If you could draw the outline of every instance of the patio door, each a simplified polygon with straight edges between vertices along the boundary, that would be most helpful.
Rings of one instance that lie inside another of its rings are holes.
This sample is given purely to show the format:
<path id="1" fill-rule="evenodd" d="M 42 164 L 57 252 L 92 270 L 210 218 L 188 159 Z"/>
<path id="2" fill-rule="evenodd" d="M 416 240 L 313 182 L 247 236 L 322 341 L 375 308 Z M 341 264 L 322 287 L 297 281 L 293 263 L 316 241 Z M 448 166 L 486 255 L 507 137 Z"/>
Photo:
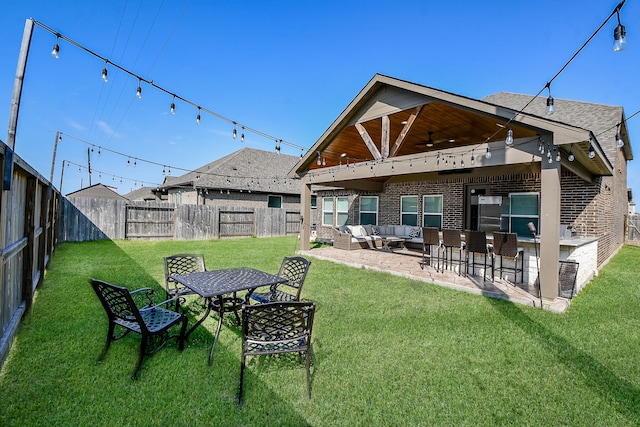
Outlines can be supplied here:
<path id="1" fill-rule="evenodd" d="M 480 227 L 480 214 L 479 197 L 488 194 L 488 185 L 467 185 L 465 192 L 465 215 L 464 228 L 473 231 L 478 231 Z"/>

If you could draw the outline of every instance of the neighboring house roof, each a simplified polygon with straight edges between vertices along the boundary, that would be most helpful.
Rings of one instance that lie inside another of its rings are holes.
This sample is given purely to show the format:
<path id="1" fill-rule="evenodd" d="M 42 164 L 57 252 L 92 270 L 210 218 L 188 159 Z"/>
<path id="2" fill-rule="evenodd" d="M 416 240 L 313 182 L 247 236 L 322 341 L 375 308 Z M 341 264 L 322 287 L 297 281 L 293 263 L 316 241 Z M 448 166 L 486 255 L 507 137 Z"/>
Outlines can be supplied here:
<path id="1" fill-rule="evenodd" d="M 540 96 L 532 100 L 532 96 L 505 92 L 489 95 L 481 100 L 518 111 L 527 105 L 526 112 L 531 115 L 535 115 L 546 119 L 571 125 L 592 131 L 610 160 L 614 164 L 617 145 L 608 142 L 616 140 L 617 125 L 621 124 L 621 132 L 625 145 L 624 149 L 626 160 L 633 160 L 633 155 L 624 123 L 624 113 L 622 107 L 578 101 L 560 99 L 554 98 L 555 113 L 551 115 L 545 114 L 546 104 L 546 98 Z"/>
<path id="2" fill-rule="evenodd" d="M 196 188 L 203 188 L 217 190 L 250 190 L 256 192 L 261 192 L 285 194 L 300 194 L 299 180 L 288 178 L 288 174 L 293 168 L 299 159 L 298 157 L 250 148 L 244 148 L 237 151 L 181 176 L 175 177 L 166 177 L 164 182 L 159 188 L 163 190 L 179 188 L 191 189 Z"/>
<path id="3" fill-rule="evenodd" d="M 79 190 L 66 195 L 67 198 L 79 197 L 84 198 L 114 199 L 115 200 L 127 200 L 126 198 L 120 195 L 115 191 L 109 187 L 103 184 L 99 183 Z"/>
<path id="4" fill-rule="evenodd" d="M 124 197 L 131 201 L 154 201 L 159 200 L 155 192 L 154 194 L 155 187 L 142 187 L 132 191 L 124 195 Z"/>

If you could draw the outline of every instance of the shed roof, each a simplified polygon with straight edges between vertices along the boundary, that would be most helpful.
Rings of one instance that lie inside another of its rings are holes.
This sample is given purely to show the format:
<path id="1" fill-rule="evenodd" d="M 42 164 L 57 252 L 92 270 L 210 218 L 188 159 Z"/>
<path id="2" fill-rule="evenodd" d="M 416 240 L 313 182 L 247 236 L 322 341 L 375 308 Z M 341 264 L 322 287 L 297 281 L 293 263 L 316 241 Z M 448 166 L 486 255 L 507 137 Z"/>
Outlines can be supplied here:
<path id="1" fill-rule="evenodd" d="M 103 184 L 99 183 L 73 192 L 66 195 L 67 198 L 93 198 L 106 199 L 123 200 L 127 200 L 126 198 L 120 195 L 115 191 L 111 188 Z"/>

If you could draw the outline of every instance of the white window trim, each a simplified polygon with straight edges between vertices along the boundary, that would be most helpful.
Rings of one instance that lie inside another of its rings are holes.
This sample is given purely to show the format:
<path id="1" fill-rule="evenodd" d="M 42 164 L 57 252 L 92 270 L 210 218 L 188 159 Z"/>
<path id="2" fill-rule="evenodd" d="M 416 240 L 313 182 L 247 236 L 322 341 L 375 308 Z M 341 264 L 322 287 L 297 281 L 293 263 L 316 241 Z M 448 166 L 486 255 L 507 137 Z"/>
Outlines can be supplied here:
<path id="1" fill-rule="evenodd" d="M 322 200 L 322 225 L 325 226 L 334 226 L 335 224 L 335 215 L 334 211 L 335 207 L 335 198 L 333 197 L 323 197 Z M 325 223 L 325 213 L 326 213 L 330 212 L 325 210 L 325 200 L 329 200 L 329 198 L 332 202 L 331 207 L 332 222 L 331 224 Z"/>
<path id="2" fill-rule="evenodd" d="M 408 195 L 406 196 L 401 196 L 400 205 L 400 224 L 402 224 L 402 221 L 403 215 L 415 215 L 416 217 L 416 224 L 419 224 L 420 209 L 419 205 L 420 199 L 419 195 Z M 417 203 L 415 212 L 404 212 L 402 209 L 403 204 L 402 201 L 406 198 L 416 198 Z"/>
<path id="3" fill-rule="evenodd" d="M 425 227 L 424 221 L 425 217 L 427 214 L 431 216 L 439 215 L 440 217 L 440 221 L 441 227 L 439 228 L 442 228 L 443 220 L 443 195 L 439 194 L 425 194 L 427 195 L 423 195 L 422 214 L 422 226 Z M 441 210 L 439 213 L 434 213 L 432 212 L 426 213 L 424 209 L 425 205 L 425 198 L 428 197 L 437 197 L 441 199 L 441 204 L 440 202 Z"/>
<path id="4" fill-rule="evenodd" d="M 379 196 L 360 196 L 359 217 L 359 221 L 361 224 L 361 217 L 362 213 L 368 214 L 373 213 L 375 214 L 376 220 L 374 225 L 378 225 L 379 213 Z M 363 197 L 376 199 L 376 210 L 374 211 L 367 211 L 363 210 L 361 206 L 362 204 L 362 199 Z"/>
<path id="5" fill-rule="evenodd" d="M 348 225 L 349 211 L 349 197 L 345 196 L 337 196 L 335 199 L 335 214 L 334 219 L 335 225 L 339 225 L 338 222 L 338 216 L 341 214 L 346 214 L 347 218 L 347 223 Z M 342 211 L 338 209 L 339 207 L 339 203 L 337 202 L 341 199 L 346 199 L 347 205 L 347 207 L 346 211 Z"/>

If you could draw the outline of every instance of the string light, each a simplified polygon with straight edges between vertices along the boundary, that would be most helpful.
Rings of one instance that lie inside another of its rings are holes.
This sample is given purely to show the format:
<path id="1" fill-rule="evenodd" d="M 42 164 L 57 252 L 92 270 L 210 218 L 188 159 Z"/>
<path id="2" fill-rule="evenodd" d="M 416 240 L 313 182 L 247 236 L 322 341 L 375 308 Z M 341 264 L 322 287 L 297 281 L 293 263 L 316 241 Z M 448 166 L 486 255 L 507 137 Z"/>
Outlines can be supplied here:
<path id="1" fill-rule="evenodd" d="M 547 115 L 551 115 L 555 113 L 554 100 L 551 94 L 550 84 L 549 81 L 546 85 L 549 94 L 546 103 L 546 107 L 545 111 Z"/>
<path id="2" fill-rule="evenodd" d="M 616 143 L 618 148 L 622 148 L 624 146 L 624 142 L 621 137 L 620 132 L 620 122 L 617 126 L 616 137 L 615 135 Z"/>
<path id="3" fill-rule="evenodd" d="M 513 131 L 510 127 L 507 132 L 507 136 L 505 140 L 505 143 L 508 145 L 512 145 L 514 141 L 513 132 Z"/>
<path id="4" fill-rule="evenodd" d="M 59 49 L 60 51 L 59 44 L 58 45 L 60 35 L 58 34 L 56 34 L 56 41 L 54 45 L 52 50 L 51 55 L 53 58 L 58 59 L 59 57 Z"/>
<path id="5" fill-rule="evenodd" d="M 170 107 L 170 113 L 173 115 L 175 115 L 175 96 L 174 94 Z"/>
<path id="6" fill-rule="evenodd" d="M 198 124 L 199 126 L 201 119 L 201 112 L 200 114 L 201 109 L 198 105 L 198 112 L 196 118 L 196 124 Z"/>
<path id="7" fill-rule="evenodd" d="M 491 152 L 490 147 L 487 147 L 485 157 L 487 158 L 485 159 L 490 159 L 492 156 Z"/>
<path id="8" fill-rule="evenodd" d="M 242 127 L 241 140 L 242 143 L 246 142 L 245 141 L 244 127 Z"/>
<path id="9" fill-rule="evenodd" d="M 233 139 L 237 139 L 237 133 L 236 124 L 237 123 L 233 122 L 234 126 L 232 136 L 233 134 Z"/>
<path id="10" fill-rule="evenodd" d="M 102 78 L 103 82 L 107 83 L 108 81 L 108 76 L 107 63 L 109 62 L 105 62 L 105 65 L 102 71 Z"/>
<path id="11" fill-rule="evenodd" d="M 620 19 L 619 12 L 624 2 L 624 1 L 617 6 L 615 11 L 617 18 L 618 24 L 614 30 L 614 41 L 613 48 L 614 52 L 619 52 L 625 49 L 627 45 L 626 36 L 626 31 L 625 27 L 621 24 Z"/>
<path id="12" fill-rule="evenodd" d="M 573 146 L 573 143 L 570 148 L 569 155 L 568 154 L 568 159 L 571 163 L 572 162 L 576 159 L 575 158 L 574 154 L 572 150 Z"/>
<path id="13" fill-rule="evenodd" d="M 141 85 L 141 81 L 139 78 L 138 86 L 136 92 L 136 97 L 139 99 L 143 98 L 142 97 L 142 90 Z"/>

